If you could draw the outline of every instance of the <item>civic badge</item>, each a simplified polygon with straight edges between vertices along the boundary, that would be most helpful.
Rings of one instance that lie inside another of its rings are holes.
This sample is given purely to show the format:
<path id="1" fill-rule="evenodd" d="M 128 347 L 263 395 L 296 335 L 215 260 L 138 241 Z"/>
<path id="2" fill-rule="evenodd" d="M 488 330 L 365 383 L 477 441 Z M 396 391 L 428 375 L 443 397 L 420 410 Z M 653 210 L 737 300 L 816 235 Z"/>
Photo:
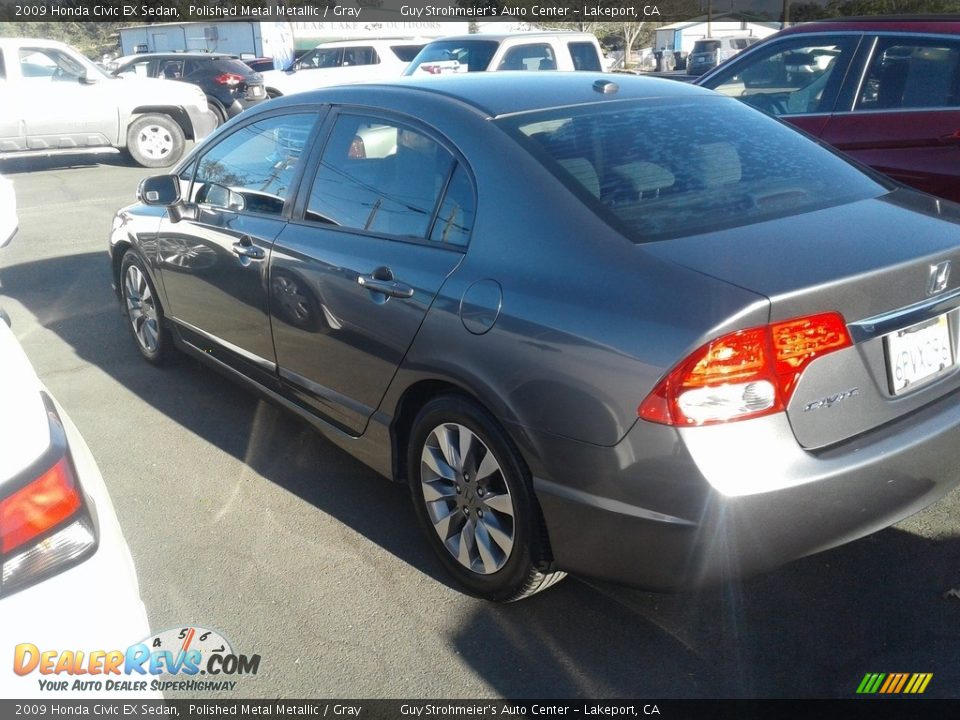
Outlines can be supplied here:
<path id="1" fill-rule="evenodd" d="M 927 291 L 929 295 L 934 295 L 945 290 L 948 284 L 951 266 L 951 261 L 947 260 L 938 264 L 929 266 Z"/>

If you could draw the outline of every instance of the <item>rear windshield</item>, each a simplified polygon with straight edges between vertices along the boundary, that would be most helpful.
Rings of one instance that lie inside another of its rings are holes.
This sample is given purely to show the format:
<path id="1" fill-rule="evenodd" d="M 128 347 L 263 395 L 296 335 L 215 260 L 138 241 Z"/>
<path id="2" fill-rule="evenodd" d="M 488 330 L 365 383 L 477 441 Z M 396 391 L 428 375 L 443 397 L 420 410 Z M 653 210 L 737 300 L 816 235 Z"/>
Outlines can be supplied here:
<path id="1" fill-rule="evenodd" d="M 739 226 L 878 196 L 889 189 L 828 150 L 772 118 L 731 99 L 717 96 L 666 100 L 662 98 L 640 101 L 612 102 L 505 117 L 498 122 L 604 219 L 634 241 L 645 242 Z"/>
<path id="2" fill-rule="evenodd" d="M 464 41 L 445 41 L 431 42 L 424 47 L 405 71 L 404 75 L 421 74 L 444 74 L 486 71 L 498 47 L 497 41 L 471 40 Z"/>
<path id="3" fill-rule="evenodd" d="M 692 52 L 695 53 L 712 52 L 718 50 L 720 47 L 720 42 L 716 40 L 701 40 L 695 42 Z"/>

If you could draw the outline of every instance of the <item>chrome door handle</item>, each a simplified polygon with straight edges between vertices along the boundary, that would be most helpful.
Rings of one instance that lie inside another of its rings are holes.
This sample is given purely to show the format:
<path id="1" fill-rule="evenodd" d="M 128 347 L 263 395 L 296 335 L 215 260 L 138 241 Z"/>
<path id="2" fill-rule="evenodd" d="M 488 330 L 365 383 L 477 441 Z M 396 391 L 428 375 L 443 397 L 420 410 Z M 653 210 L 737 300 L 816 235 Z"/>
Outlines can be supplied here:
<path id="1" fill-rule="evenodd" d="M 381 279 L 371 276 L 364 276 L 362 275 L 357 277 L 357 282 L 360 286 L 373 291 L 381 293 L 390 297 L 405 298 L 413 297 L 414 293 L 414 289 L 410 286 L 404 283 L 394 280 L 389 280 Z"/>
<path id="2" fill-rule="evenodd" d="M 265 251 L 261 248 L 250 243 L 241 241 L 233 244 L 232 247 L 234 253 L 239 256 L 250 258 L 250 259 L 261 260 L 265 258 Z"/>

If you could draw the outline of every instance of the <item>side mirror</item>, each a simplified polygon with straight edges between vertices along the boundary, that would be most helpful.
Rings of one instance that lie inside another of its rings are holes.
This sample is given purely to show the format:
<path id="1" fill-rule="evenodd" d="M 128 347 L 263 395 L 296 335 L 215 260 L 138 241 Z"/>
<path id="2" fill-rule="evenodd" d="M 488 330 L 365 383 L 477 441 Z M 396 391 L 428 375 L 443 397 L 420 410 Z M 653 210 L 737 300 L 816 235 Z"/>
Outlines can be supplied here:
<path id="1" fill-rule="evenodd" d="M 180 200 L 180 187 L 179 178 L 173 175 L 150 176 L 141 181 L 137 191 L 137 199 L 142 203 L 149 206 L 172 206 Z"/>

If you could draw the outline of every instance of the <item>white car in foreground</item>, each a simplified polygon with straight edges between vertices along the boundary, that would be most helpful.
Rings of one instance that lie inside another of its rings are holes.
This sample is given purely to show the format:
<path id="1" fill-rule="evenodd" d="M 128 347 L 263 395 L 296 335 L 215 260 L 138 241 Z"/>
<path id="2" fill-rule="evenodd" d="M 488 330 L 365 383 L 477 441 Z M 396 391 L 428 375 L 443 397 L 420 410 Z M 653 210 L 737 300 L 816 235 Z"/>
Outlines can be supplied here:
<path id="1" fill-rule="evenodd" d="M 8 324 L 0 320 L 0 698 L 15 699 L 60 697 L 80 699 L 96 697 L 103 693 L 74 690 L 74 681 L 128 681 L 125 675 L 72 674 L 65 666 L 57 673 L 57 665 L 68 652 L 84 652 L 83 666 L 89 670 L 91 655 L 99 651 L 123 651 L 150 635 L 146 612 L 140 597 L 136 572 L 104 481 L 87 445 L 68 416 L 41 383 Z M 0 176 L 0 248 L 7 244 L 17 229 L 16 209 L 12 184 Z M 41 672 L 41 653 L 56 651 L 50 672 Z M 134 694 L 140 698 L 161 697 L 148 689 Z M 111 698 L 131 694 L 110 692 Z"/>
<path id="2" fill-rule="evenodd" d="M 373 39 L 329 42 L 320 44 L 306 53 L 287 70 L 269 70 L 261 72 L 267 93 L 271 98 L 330 86 L 368 81 L 391 80 L 400 76 L 413 58 L 420 52 L 426 41 L 406 38 L 402 39 Z"/>

